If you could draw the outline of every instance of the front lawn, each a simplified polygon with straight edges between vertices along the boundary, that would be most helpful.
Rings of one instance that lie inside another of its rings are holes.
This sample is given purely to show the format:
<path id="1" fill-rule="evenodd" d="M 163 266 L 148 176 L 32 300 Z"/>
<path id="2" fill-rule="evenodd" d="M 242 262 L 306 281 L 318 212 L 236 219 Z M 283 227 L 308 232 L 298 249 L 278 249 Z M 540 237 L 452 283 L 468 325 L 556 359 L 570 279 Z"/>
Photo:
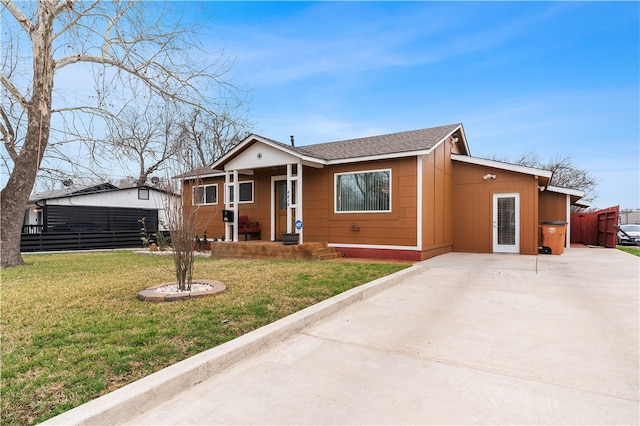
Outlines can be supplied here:
<path id="1" fill-rule="evenodd" d="M 194 279 L 218 279 L 227 285 L 226 294 L 180 302 L 160 303 L 141 302 L 135 298 L 137 292 L 156 284 L 175 281 L 170 257 L 144 255 L 124 251 L 98 253 L 25 255 L 26 265 L 3 269 L 0 291 L 1 371 L 1 424 L 33 424 L 47 419 L 188 357 L 232 339 L 348 289 L 403 269 L 408 265 L 319 261 L 220 260 L 207 258 L 196 258 Z"/>

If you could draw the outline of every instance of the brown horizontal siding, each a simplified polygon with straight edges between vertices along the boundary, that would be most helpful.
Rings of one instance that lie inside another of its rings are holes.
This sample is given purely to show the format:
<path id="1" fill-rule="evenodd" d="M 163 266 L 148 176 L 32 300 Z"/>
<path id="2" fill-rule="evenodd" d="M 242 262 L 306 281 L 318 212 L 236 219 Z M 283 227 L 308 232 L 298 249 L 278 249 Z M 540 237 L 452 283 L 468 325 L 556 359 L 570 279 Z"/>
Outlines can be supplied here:
<path id="1" fill-rule="evenodd" d="M 416 162 L 415 158 L 379 161 L 364 164 L 335 166 L 318 169 L 305 167 L 303 171 L 303 223 L 304 241 L 317 241 L 350 244 L 414 246 L 417 244 L 416 231 L 417 205 Z M 392 169 L 392 212 L 356 213 L 334 213 L 334 174 L 342 172 L 376 170 Z M 239 205 L 240 214 L 248 214 L 250 221 L 260 221 L 263 240 L 269 239 L 271 228 L 271 199 L 272 195 L 271 180 L 273 175 L 282 176 L 283 168 L 278 170 L 266 169 L 256 170 L 254 176 L 241 176 L 239 181 L 254 180 L 254 203 Z M 204 179 L 201 184 L 218 183 L 218 191 L 219 205 L 191 207 L 191 182 L 184 185 L 185 200 L 188 200 L 188 208 L 195 214 L 200 225 L 198 231 L 199 236 L 206 229 L 208 236 L 218 238 L 224 234 L 224 225 L 222 221 L 224 177 Z M 358 226 L 359 231 L 352 230 L 352 225 Z"/>
<path id="2" fill-rule="evenodd" d="M 455 187 L 454 210 L 454 251 L 473 252 L 493 252 L 493 195 L 499 193 L 520 193 L 520 254 L 536 254 L 538 245 L 538 181 L 534 176 L 463 163 L 454 163 L 455 176 L 454 183 Z M 494 174 L 498 177 L 494 180 L 484 180 L 483 176 L 488 173 Z"/>
<path id="3" fill-rule="evenodd" d="M 329 242 L 348 244 L 384 245 L 415 246 L 417 243 L 416 231 L 417 201 L 416 193 L 417 189 L 415 178 L 417 174 L 416 159 L 412 157 L 395 160 L 373 162 L 361 165 L 339 166 L 329 168 L 328 203 L 328 218 L 330 225 Z M 334 194 L 334 184 L 333 177 L 335 173 L 384 169 L 392 169 L 391 212 L 351 213 L 335 213 L 333 200 Z M 352 225 L 358 226 L 359 231 L 352 231 Z"/>
<path id="4" fill-rule="evenodd" d="M 541 222 L 546 221 L 561 221 L 568 222 L 566 215 L 567 211 L 567 195 L 545 191 L 539 194 L 539 219 Z"/>
<path id="5" fill-rule="evenodd" d="M 443 143 L 434 148 L 432 154 L 422 158 L 423 176 L 423 196 L 422 205 L 423 215 L 422 242 L 423 258 L 451 251 L 453 243 L 453 223 L 452 219 L 453 209 L 453 188 L 450 161 L 451 143 Z"/>

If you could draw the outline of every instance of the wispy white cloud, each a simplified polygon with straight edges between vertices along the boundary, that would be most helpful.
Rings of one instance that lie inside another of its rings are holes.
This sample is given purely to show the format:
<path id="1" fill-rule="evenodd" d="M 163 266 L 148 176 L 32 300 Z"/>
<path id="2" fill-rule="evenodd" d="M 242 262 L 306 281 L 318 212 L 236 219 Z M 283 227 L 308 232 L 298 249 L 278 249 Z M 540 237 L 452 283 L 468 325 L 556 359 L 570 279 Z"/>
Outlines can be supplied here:
<path id="1" fill-rule="evenodd" d="M 511 42 L 537 25 L 564 12 L 567 6 L 550 5 L 533 14 L 521 13 L 497 22 L 495 17 L 483 15 L 487 12 L 469 5 L 470 13 L 461 12 L 457 5 L 425 3 L 404 3 L 397 6 L 398 10 L 391 20 L 385 13 L 368 13 L 365 17 L 353 10 L 338 19 L 333 16 L 341 10 L 340 4 L 329 3 L 313 6 L 293 16 L 277 16 L 270 25 L 255 26 L 252 22 L 236 23 L 232 26 L 214 26 L 212 31 L 227 34 L 225 38 L 241 65 L 252 70 L 251 81 L 257 85 L 281 84 L 321 76 L 331 76 L 401 67 L 421 66 L 443 62 L 467 55 L 490 50 L 507 42 Z M 345 6 L 356 7 L 363 12 L 378 6 L 374 3 Z M 487 21 L 486 25 L 477 25 L 481 21 Z M 508 59 L 503 55 L 502 62 Z"/>

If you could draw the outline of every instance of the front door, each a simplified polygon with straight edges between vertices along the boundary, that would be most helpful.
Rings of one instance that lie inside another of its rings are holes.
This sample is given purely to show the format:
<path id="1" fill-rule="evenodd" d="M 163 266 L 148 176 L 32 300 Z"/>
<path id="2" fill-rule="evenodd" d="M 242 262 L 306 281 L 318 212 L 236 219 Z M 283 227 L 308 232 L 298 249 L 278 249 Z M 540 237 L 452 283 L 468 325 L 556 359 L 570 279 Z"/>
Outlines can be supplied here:
<path id="1" fill-rule="evenodd" d="M 277 180 L 272 182 L 274 186 L 272 193 L 275 199 L 273 203 L 274 213 L 274 230 L 275 232 L 274 239 L 278 241 L 282 240 L 282 234 L 287 232 L 287 203 L 288 199 L 287 194 L 287 185 L 286 180 Z M 296 205 L 296 182 L 291 182 L 291 191 L 290 202 L 292 205 Z M 296 208 L 291 208 L 291 229 L 294 233 L 294 228 L 296 213 Z"/>
<path id="2" fill-rule="evenodd" d="M 493 252 L 498 253 L 520 253 L 519 242 L 519 225 L 520 220 L 519 207 L 519 193 L 508 193 L 506 194 L 494 194 L 493 199 Z"/>
<path id="3" fill-rule="evenodd" d="M 275 239 L 279 241 L 282 240 L 282 234 L 287 232 L 287 189 L 286 181 L 275 181 L 274 184 L 275 185 L 274 192 L 276 198 L 275 201 Z"/>

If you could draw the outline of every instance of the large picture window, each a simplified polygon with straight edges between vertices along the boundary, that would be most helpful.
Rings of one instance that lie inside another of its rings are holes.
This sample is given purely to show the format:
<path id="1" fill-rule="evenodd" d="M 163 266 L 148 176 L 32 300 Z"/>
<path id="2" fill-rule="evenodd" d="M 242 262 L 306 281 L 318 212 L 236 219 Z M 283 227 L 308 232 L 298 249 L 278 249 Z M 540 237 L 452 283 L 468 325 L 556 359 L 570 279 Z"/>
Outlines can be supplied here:
<path id="1" fill-rule="evenodd" d="M 355 212 L 391 212 L 391 170 L 377 170 L 373 171 L 346 173 L 339 173 L 335 175 L 335 211 L 338 213 Z"/>
<path id="2" fill-rule="evenodd" d="M 239 203 L 252 203 L 254 194 L 253 187 L 253 181 L 244 181 L 239 183 Z M 233 184 L 229 184 L 228 188 L 229 192 L 229 202 L 233 203 L 235 199 L 234 192 L 234 188 Z"/>
<path id="3" fill-rule="evenodd" d="M 193 204 L 196 205 L 218 204 L 218 187 L 217 183 L 212 185 L 205 185 L 195 186 L 193 193 L 194 195 Z"/>

